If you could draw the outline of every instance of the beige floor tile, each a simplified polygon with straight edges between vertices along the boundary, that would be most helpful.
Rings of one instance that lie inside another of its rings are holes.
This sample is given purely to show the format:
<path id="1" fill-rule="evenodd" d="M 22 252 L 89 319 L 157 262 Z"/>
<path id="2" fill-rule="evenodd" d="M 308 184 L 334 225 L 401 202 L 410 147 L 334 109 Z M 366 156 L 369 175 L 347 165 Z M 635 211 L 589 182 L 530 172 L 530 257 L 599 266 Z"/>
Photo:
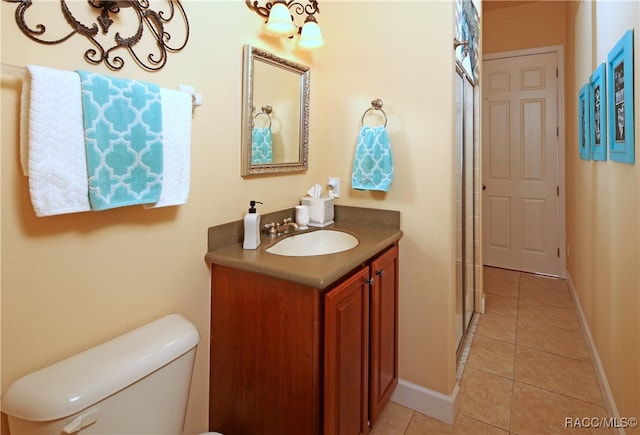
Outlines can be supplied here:
<path id="1" fill-rule="evenodd" d="M 568 289 L 568 285 L 566 281 L 567 280 L 527 273 L 522 273 L 520 277 L 520 284 L 524 286 L 535 286 L 547 288 L 552 289 Z"/>
<path id="2" fill-rule="evenodd" d="M 496 435 L 507 434 L 508 432 L 475 419 L 467 416 L 463 414 L 459 414 L 454 424 L 454 434 L 466 434 L 470 435 L 477 434 Z"/>
<path id="3" fill-rule="evenodd" d="M 516 339 L 516 331 L 517 319 L 493 313 L 486 313 L 481 315 L 478 324 L 476 331 L 476 335 L 480 335 L 514 343 Z"/>
<path id="4" fill-rule="evenodd" d="M 577 331 L 582 331 L 575 308 L 570 308 L 560 307 L 523 300 L 519 300 L 518 311 L 518 318 L 520 320 L 565 328 Z"/>
<path id="5" fill-rule="evenodd" d="M 573 300 L 568 289 L 554 289 L 525 285 L 521 285 L 519 291 L 519 296 L 521 300 L 531 301 L 540 303 L 568 308 L 574 308 Z"/>
<path id="6" fill-rule="evenodd" d="M 564 328 L 526 321 L 519 320 L 517 326 L 516 341 L 517 345 L 531 348 L 559 355 L 577 359 L 587 362 L 591 362 L 591 358 L 582 332 Z"/>
<path id="7" fill-rule="evenodd" d="M 511 432 L 524 435 L 533 434 L 551 434 L 572 432 L 576 430 L 566 427 L 571 421 L 566 419 L 601 417 L 606 417 L 606 410 L 602 407 L 532 386 L 516 382 L 514 386 L 511 422 Z M 579 433 L 613 433 L 609 430 L 599 429 L 597 430 L 580 430 Z"/>
<path id="8" fill-rule="evenodd" d="M 603 405 L 602 397 L 594 369 L 591 363 L 518 346 L 516 350 L 514 378 L 516 382 L 521 382 L 598 405 Z"/>
<path id="9" fill-rule="evenodd" d="M 404 435 L 410 420 L 415 411 L 391 401 L 386 406 L 375 425 L 369 433 L 372 435 Z"/>
<path id="10" fill-rule="evenodd" d="M 405 433 L 405 435 L 419 435 L 442 434 L 452 434 L 456 433 L 453 425 L 449 425 L 434 418 L 415 412 L 413 415 Z"/>
<path id="11" fill-rule="evenodd" d="M 485 293 L 485 309 L 487 313 L 499 314 L 505 316 L 516 318 L 518 314 L 518 300 L 502 296 L 494 295 L 496 294 Z"/>
<path id="12" fill-rule="evenodd" d="M 459 412 L 465 415 L 502 429 L 509 430 L 511 409 L 512 387 L 514 381 L 475 369 L 471 367 L 466 367 L 460 386 L 459 398 L 460 404 Z"/>
<path id="13" fill-rule="evenodd" d="M 450 425 L 390 402 L 370 434 L 376 435 L 465 434 L 506 434 L 531 435 L 574 432 L 570 425 L 581 419 L 589 423 L 591 418 L 606 418 L 607 414 L 581 326 L 566 281 L 553 278 L 489 267 L 483 267 L 486 300 L 486 313 L 480 316 L 462 376 L 458 398 L 459 412 L 454 424 Z M 610 429 L 581 428 L 578 432 L 597 433 L 613 433 Z"/>
<path id="14" fill-rule="evenodd" d="M 495 279 L 505 281 L 519 283 L 521 272 L 516 271 L 485 266 L 483 270 L 483 274 L 485 278 Z"/>
<path id="15" fill-rule="evenodd" d="M 488 278 L 484 277 L 484 289 L 485 293 L 489 293 L 505 297 L 518 299 L 518 288 L 519 286 L 517 282 L 504 281 L 502 280 Z"/>
<path id="16" fill-rule="evenodd" d="M 507 432 L 459 413 L 453 426 L 416 412 L 414 413 L 405 435 L 415 435 L 454 434 L 463 435 L 461 434 L 477 435 L 501 435 L 509 433 Z"/>
<path id="17" fill-rule="evenodd" d="M 513 379 L 515 352 L 515 344 L 479 335 L 475 335 L 471 347 L 467 362 L 468 366 L 507 378 Z"/>

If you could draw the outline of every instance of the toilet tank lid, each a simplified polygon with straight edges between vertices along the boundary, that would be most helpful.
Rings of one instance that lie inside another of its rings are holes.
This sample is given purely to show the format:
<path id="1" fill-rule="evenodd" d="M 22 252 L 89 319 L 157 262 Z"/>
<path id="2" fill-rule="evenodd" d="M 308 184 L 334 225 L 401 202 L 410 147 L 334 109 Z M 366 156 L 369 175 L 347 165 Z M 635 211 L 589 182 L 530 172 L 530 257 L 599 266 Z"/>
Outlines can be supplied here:
<path id="1" fill-rule="evenodd" d="M 170 314 L 116 338 L 20 378 L 8 388 L 2 398 L 2 411 L 9 415 L 30 421 L 50 421 L 69 416 L 90 406 L 132 384 L 186 353 L 197 345 L 200 336 L 194 325 L 178 314 Z"/>

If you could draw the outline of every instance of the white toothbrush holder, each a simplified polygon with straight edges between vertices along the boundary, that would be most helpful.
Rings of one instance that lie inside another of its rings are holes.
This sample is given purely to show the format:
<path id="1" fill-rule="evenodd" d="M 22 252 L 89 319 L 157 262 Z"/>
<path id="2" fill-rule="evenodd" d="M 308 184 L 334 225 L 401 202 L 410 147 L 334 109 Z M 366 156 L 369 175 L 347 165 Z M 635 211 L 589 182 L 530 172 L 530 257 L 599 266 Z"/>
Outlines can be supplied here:
<path id="1" fill-rule="evenodd" d="M 298 225 L 298 229 L 303 230 L 308 229 L 308 226 L 310 218 L 310 213 L 309 206 L 305 205 L 299 205 L 295 207 L 295 220 Z"/>

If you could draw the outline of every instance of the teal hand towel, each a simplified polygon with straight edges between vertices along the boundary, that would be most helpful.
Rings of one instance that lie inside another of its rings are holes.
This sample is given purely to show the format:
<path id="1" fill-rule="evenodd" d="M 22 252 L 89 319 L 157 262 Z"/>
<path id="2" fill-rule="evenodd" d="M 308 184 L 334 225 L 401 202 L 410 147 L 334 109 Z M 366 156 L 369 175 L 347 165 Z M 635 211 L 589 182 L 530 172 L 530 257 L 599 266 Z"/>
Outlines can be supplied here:
<path id="1" fill-rule="evenodd" d="M 273 159 L 272 139 L 271 128 L 259 128 L 255 127 L 252 132 L 252 145 L 251 164 L 265 164 L 272 163 Z"/>
<path id="2" fill-rule="evenodd" d="M 365 190 L 388 191 L 393 180 L 394 172 L 392 153 L 390 141 L 386 128 L 383 126 L 372 127 L 368 126 L 363 126 L 359 136 L 355 154 L 352 176 L 352 189 Z"/>
<path id="3" fill-rule="evenodd" d="M 81 79 L 83 114 L 89 188 L 89 198 L 92 210 L 103 210 L 130 205 L 156 203 L 159 199 L 162 188 L 163 158 L 161 95 L 159 87 L 151 83 L 116 78 L 85 71 L 77 71 Z"/>

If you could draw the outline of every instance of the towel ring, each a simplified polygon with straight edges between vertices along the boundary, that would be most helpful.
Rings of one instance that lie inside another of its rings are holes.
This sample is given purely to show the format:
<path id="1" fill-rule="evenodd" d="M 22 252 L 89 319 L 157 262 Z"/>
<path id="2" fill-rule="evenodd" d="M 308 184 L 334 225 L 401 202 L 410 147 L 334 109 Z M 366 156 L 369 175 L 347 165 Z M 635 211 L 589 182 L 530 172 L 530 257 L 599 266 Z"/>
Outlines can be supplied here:
<path id="1" fill-rule="evenodd" d="M 387 116 L 384 110 L 382 109 L 383 103 L 381 99 L 375 99 L 371 101 L 371 107 L 366 110 L 363 115 L 361 121 L 361 126 L 364 126 L 364 119 L 368 112 L 372 110 L 376 110 L 381 112 L 384 118 L 384 127 L 388 126 L 387 125 Z"/>
<path id="2" fill-rule="evenodd" d="M 261 110 L 263 110 L 254 116 L 254 120 L 258 118 L 258 116 L 263 115 L 267 117 L 269 121 L 268 128 L 271 128 L 271 124 L 272 122 L 270 114 L 272 113 L 272 106 L 269 105 L 263 106 L 262 105 Z"/>

